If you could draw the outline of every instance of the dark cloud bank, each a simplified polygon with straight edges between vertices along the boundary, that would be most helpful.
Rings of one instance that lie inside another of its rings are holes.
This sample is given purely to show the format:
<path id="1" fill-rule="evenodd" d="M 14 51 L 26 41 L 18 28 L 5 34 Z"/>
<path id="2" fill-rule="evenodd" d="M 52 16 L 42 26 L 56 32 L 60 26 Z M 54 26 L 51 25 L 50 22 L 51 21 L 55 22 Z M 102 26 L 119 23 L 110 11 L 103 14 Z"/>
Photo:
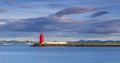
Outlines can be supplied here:
<path id="1" fill-rule="evenodd" d="M 61 10 L 54 14 L 52 15 L 55 16 L 60 17 L 65 15 L 74 14 L 79 14 L 92 12 L 96 10 L 96 9 L 89 8 L 85 8 L 75 7 L 72 7 L 68 8 Z"/>
<path id="2" fill-rule="evenodd" d="M 67 8 L 57 12 L 57 13 L 54 14 L 47 17 L 34 18 L 26 19 L 22 19 L 15 22 L 11 22 L 6 24 L 7 25 L 1 25 L 0 28 L 1 31 L 15 31 L 30 32 L 55 32 L 53 31 L 58 32 L 56 31 L 61 32 L 59 31 L 65 32 L 63 31 L 70 33 L 71 33 L 75 32 L 79 34 L 82 33 L 86 33 L 101 34 L 119 33 L 120 33 L 120 19 L 109 20 L 105 20 L 97 21 L 97 20 L 93 22 L 87 21 L 83 22 L 79 21 L 76 22 L 72 20 L 73 21 L 69 22 L 64 21 L 63 23 L 62 19 L 60 19 L 61 16 L 66 15 L 77 13 L 79 14 L 83 13 L 94 12 L 95 10 L 91 8 L 92 9 L 86 8 L 77 8 L 71 7 L 73 8 Z M 92 17 L 96 17 L 100 16 L 104 14 L 106 14 L 109 12 L 103 11 L 96 13 L 92 15 Z M 82 24 L 83 23 L 85 24 Z"/>
<path id="3" fill-rule="evenodd" d="M 100 11 L 95 13 L 90 17 L 92 18 L 101 16 L 109 13 L 110 12 L 104 11 Z"/>

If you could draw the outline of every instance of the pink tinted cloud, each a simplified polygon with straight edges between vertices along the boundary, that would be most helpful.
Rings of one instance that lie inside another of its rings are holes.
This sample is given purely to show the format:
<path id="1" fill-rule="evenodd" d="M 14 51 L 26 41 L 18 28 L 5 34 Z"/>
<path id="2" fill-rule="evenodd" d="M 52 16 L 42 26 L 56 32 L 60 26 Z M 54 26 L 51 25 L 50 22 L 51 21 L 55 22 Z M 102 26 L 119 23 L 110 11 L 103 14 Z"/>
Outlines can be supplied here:
<path id="1" fill-rule="evenodd" d="M 0 7 L 0 12 L 6 12 L 8 10 L 2 7 Z"/>
<path id="2" fill-rule="evenodd" d="M 32 6 L 26 5 L 21 4 L 17 2 L 14 1 L 16 0 L 5 0 L 6 3 L 11 4 L 17 6 L 21 8 L 30 9 L 32 9 Z"/>
<path id="3" fill-rule="evenodd" d="M 15 1 L 13 0 L 5 0 L 6 3 L 11 4 L 15 4 Z"/>

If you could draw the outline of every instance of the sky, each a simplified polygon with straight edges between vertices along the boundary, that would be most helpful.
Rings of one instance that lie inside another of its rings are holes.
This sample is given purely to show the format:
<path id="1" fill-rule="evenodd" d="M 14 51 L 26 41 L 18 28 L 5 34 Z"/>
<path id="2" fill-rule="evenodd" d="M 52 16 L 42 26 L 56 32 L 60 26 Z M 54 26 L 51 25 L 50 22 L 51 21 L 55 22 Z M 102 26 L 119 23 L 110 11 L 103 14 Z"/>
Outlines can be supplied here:
<path id="1" fill-rule="evenodd" d="M 0 0 L 0 40 L 16 40 L 25 41 L 23 40 L 38 41 L 39 39 L 39 35 L 40 33 L 44 33 L 45 37 L 45 41 L 77 41 L 82 39 L 87 40 L 120 40 L 120 11 L 120 0 Z"/>

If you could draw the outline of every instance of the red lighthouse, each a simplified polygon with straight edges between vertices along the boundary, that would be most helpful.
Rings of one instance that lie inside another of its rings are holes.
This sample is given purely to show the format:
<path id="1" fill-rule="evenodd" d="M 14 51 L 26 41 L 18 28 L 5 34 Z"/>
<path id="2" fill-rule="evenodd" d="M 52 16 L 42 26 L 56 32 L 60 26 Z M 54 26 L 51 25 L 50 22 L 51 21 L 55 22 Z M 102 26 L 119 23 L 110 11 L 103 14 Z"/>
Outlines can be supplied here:
<path id="1" fill-rule="evenodd" d="M 44 34 L 42 32 L 40 35 L 39 43 L 42 44 L 44 43 Z"/>

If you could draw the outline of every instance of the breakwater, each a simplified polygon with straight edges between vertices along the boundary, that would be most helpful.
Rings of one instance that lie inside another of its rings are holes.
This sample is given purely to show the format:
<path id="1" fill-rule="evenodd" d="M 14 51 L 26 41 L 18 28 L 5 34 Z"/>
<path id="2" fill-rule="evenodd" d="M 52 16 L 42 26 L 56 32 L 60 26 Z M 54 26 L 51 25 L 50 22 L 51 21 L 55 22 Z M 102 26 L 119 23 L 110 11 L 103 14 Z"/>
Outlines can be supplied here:
<path id="1" fill-rule="evenodd" d="M 37 43 L 30 46 L 39 47 L 120 47 L 120 43 L 75 43 L 61 44 L 39 44 Z"/>

